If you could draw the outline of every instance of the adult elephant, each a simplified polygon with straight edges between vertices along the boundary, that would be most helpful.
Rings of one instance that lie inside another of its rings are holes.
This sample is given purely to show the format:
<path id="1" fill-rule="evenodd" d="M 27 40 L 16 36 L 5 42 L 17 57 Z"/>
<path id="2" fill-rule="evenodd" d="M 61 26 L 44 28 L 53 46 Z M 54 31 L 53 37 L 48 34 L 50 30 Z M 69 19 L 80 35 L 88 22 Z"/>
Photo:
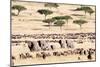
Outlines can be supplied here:
<path id="1" fill-rule="evenodd" d="M 59 40 L 59 45 L 60 43 L 61 48 L 67 48 L 67 45 L 65 40 Z"/>
<path id="2" fill-rule="evenodd" d="M 70 40 L 66 40 L 67 48 L 74 48 L 74 45 L 72 41 Z"/>
<path id="3" fill-rule="evenodd" d="M 39 40 L 38 42 L 40 47 L 41 47 L 42 50 L 50 50 L 51 48 L 50 44 L 48 43 L 44 40 Z"/>
<path id="4" fill-rule="evenodd" d="M 37 41 L 30 41 L 28 42 L 28 46 L 30 50 L 31 51 L 37 51 L 41 50 L 41 49 Z"/>

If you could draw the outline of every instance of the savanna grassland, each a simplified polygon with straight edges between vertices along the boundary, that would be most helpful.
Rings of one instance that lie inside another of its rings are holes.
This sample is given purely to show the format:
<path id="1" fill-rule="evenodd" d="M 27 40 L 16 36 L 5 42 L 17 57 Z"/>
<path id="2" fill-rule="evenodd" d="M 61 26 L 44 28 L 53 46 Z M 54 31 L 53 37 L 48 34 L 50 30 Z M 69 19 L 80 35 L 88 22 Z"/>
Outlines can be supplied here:
<path id="1" fill-rule="evenodd" d="M 11 16 L 12 22 L 11 27 L 12 25 L 12 34 L 11 32 L 12 38 L 11 44 L 12 42 L 12 59 L 11 57 L 12 62 L 12 66 L 22 65 L 41 64 L 56 63 L 71 62 L 90 61 L 95 61 L 95 37 L 96 39 L 95 30 L 95 26 L 96 22 L 95 15 L 95 6 L 91 5 L 84 5 L 66 4 L 48 3 L 30 2 L 16 1 L 12 1 L 11 12 Z"/>

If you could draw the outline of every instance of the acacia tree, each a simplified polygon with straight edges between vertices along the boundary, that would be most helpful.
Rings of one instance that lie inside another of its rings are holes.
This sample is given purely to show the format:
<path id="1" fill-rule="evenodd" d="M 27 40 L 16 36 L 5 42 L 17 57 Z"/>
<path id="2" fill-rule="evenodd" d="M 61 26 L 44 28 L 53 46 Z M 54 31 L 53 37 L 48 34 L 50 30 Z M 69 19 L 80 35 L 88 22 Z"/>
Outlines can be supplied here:
<path id="1" fill-rule="evenodd" d="M 52 14 L 53 12 L 49 10 L 45 9 L 41 9 L 37 11 L 39 13 L 44 15 L 45 16 L 45 20 L 46 20 L 46 16 Z"/>
<path id="2" fill-rule="evenodd" d="M 48 23 L 49 27 L 50 30 L 52 24 L 54 21 L 54 19 L 45 19 L 47 20 L 43 20 L 43 22 Z"/>
<path id="3" fill-rule="evenodd" d="M 91 15 L 95 12 L 92 10 L 88 10 L 88 12 L 91 18 Z"/>
<path id="4" fill-rule="evenodd" d="M 84 20 L 74 20 L 73 23 L 77 24 L 81 27 L 79 28 L 82 29 L 82 24 L 84 24 L 88 22 Z"/>
<path id="5" fill-rule="evenodd" d="M 85 7 L 86 5 L 81 4 L 80 7 Z"/>
<path id="6" fill-rule="evenodd" d="M 67 21 L 67 27 L 68 25 L 68 20 L 70 19 L 74 19 L 70 16 L 66 15 L 67 16 L 58 16 L 51 18 L 54 19 L 57 21 L 58 20 L 63 20 Z"/>
<path id="7" fill-rule="evenodd" d="M 56 8 L 58 10 L 59 5 L 56 3 L 45 3 L 45 5 L 43 6 L 48 7 L 51 9 L 52 8 Z"/>
<path id="8" fill-rule="evenodd" d="M 81 7 L 81 9 L 85 12 L 85 16 L 87 12 L 91 10 L 93 10 L 89 7 Z"/>
<path id="9" fill-rule="evenodd" d="M 84 6 L 79 8 L 78 8 L 73 11 L 84 11 L 85 13 L 85 17 L 86 15 L 86 14 L 88 11 L 92 11 L 92 8 Z"/>
<path id="10" fill-rule="evenodd" d="M 62 26 L 66 23 L 62 20 L 57 20 L 54 24 L 56 25 L 54 26 L 59 26 L 60 28 L 60 30 L 62 30 Z"/>
<path id="11" fill-rule="evenodd" d="M 27 9 L 23 6 L 19 5 L 13 5 L 12 8 L 14 10 L 18 10 L 18 13 L 15 15 L 18 16 L 21 11 L 25 10 Z"/>
<path id="12" fill-rule="evenodd" d="M 68 25 L 68 20 L 70 19 L 74 19 L 70 16 L 66 16 L 68 15 L 62 17 L 64 17 L 64 18 L 67 22 L 67 27 Z"/>
<path id="13" fill-rule="evenodd" d="M 62 16 L 56 16 L 51 18 L 55 20 L 55 21 L 60 20 L 62 20 L 66 19 Z"/>

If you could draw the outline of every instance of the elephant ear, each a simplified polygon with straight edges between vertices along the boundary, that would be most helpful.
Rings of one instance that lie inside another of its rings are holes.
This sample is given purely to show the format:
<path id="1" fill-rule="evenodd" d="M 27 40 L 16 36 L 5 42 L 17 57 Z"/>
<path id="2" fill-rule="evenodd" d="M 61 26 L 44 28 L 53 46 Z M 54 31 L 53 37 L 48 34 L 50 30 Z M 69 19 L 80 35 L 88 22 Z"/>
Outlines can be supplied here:
<path id="1" fill-rule="evenodd" d="M 37 41 L 33 41 L 34 46 L 34 50 L 37 51 L 41 50 L 41 48 L 38 43 Z"/>
<path id="2" fill-rule="evenodd" d="M 65 41 L 67 42 L 67 47 L 70 48 L 74 48 L 74 46 L 73 41 L 69 40 Z"/>

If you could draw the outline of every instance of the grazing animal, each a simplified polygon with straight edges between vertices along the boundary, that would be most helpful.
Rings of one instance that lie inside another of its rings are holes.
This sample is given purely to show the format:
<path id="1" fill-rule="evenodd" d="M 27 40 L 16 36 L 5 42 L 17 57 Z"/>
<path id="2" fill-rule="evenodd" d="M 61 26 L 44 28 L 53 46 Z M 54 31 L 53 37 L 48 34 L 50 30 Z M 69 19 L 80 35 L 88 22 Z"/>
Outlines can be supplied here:
<path id="1" fill-rule="evenodd" d="M 17 46 L 21 44 L 16 43 L 16 47 Z"/>
<path id="2" fill-rule="evenodd" d="M 53 52 L 53 55 L 56 56 L 60 56 L 62 54 L 58 52 Z"/>
<path id="3" fill-rule="evenodd" d="M 84 55 L 86 55 L 86 50 L 84 50 Z"/>
<path id="4" fill-rule="evenodd" d="M 82 51 L 84 50 L 80 50 L 79 53 L 81 55 L 84 53 Z"/>
<path id="5" fill-rule="evenodd" d="M 33 52 L 33 44 L 34 43 L 30 42 L 29 41 L 28 46 L 31 52 L 32 50 Z"/>
<path id="6" fill-rule="evenodd" d="M 90 61 L 92 58 L 92 54 L 95 52 L 92 52 L 92 48 L 91 47 L 88 51 L 88 56 L 87 57 Z"/>
<path id="7" fill-rule="evenodd" d="M 50 50 L 51 48 L 51 47 L 47 42 L 43 40 L 39 40 L 38 43 L 42 50 Z"/>
<path id="8" fill-rule="evenodd" d="M 92 58 L 90 53 L 87 57 L 90 61 Z"/>
<path id="9" fill-rule="evenodd" d="M 61 48 L 67 48 L 67 45 L 65 40 L 59 40 L 59 45 L 60 43 Z"/>
<path id="10" fill-rule="evenodd" d="M 90 60 L 92 59 L 91 52 L 89 50 L 87 58 Z"/>
<path id="11" fill-rule="evenodd" d="M 80 60 L 80 57 L 78 57 L 78 60 Z"/>
<path id="12" fill-rule="evenodd" d="M 80 40 L 76 42 L 79 44 L 82 44 L 83 42 L 84 41 Z"/>
<path id="13" fill-rule="evenodd" d="M 37 41 L 33 41 L 32 43 L 31 40 L 28 44 L 28 46 L 31 52 L 32 51 L 40 51 L 41 49 Z"/>
<path id="14" fill-rule="evenodd" d="M 17 60 L 16 59 L 13 55 L 12 58 L 13 60 Z"/>
<path id="15" fill-rule="evenodd" d="M 75 55 L 80 53 L 79 52 L 76 48 L 74 51 L 73 49 L 73 52 Z"/>
<path id="16" fill-rule="evenodd" d="M 22 52 L 20 55 L 19 53 L 20 59 L 26 59 L 26 57 Z"/>
<path id="17" fill-rule="evenodd" d="M 38 53 L 36 55 L 37 58 L 44 56 L 42 54 Z"/>
<path id="18" fill-rule="evenodd" d="M 89 50 L 91 54 L 94 54 L 95 53 L 95 49 L 90 48 Z"/>
<path id="19" fill-rule="evenodd" d="M 73 51 L 72 50 L 68 50 L 67 53 L 68 55 L 72 55 L 73 53 Z"/>
<path id="20" fill-rule="evenodd" d="M 67 53 L 65 52 L 61 52 L 61 55 L 66 56 L 67 56 Z"/>
<path id="21" fill-rule="evenodd" d="M 32 55 L 31 55 L 28 53 L 26 53 L 26 57 L 29 58 L 33 58 Z"/>
<path id="22" fill-rule="evenodd" d="M 65 53 L 64 54 L 63 56 L 67 56 L 69 54 Z"/>
<path id="23" fill-rule="evenodd" d="M 67 48 L 74 48 L 73 42 L 69 40 L 66 40 Z"/>
<path id="24" fill-rule="evenodd" d="M 42 52 L 40 53 L 43 54 L 46 56 L 51 56 L 51 54 L 50 53 Z"/>
<path id="25" fill-rule="evenodd" d="M 53 44 L 52 46 L 51 44 L 51 49 L 54 50 Z"/>
<path id="26" fill-rule="evenodd" d="M 46 55 L 44 53 L 42 57 L 44 59 L 46 59 Z"/>

